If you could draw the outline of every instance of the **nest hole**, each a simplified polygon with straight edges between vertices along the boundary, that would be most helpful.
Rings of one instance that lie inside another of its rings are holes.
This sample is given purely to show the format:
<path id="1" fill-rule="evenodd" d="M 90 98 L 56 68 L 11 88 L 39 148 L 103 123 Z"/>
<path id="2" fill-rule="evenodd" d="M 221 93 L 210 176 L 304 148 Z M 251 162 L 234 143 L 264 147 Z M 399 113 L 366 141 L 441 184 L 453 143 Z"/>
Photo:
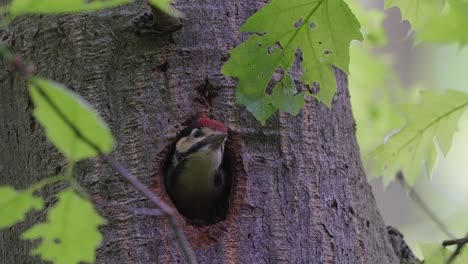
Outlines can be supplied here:
<path id="1" fill-rule="evenodd" d="M 170 198 L 174 206 L 178 211 L 180 215 L 184 217 L 189 225 L 197 227 L 213 225 L 226 220 L 230 214 L 229 213 L 230 205 L 232 201 L 231 197 L 233 193 L 235 180 L 235 156 L 231 145 L 232 141 L 231 136 L 231 132 L 229 132 L 225 143 L 223 157 L 220 167 L 225 176 L 225 190 L 221 198 L 216 203 L 211 212 L 201 219 L 194 219 L 184 213 L 184 211 L 179 208 L 173 197 L 175 194 L 171 190 L 168 179 L 172 176 L 170 172 L 171 166 L 177 143 L 182 137 L 186 136 L 187 132 L 191 131 L 190 124 L 194 119 L 193 117 L 180 125 L 185 128 L 166 146 L 164 153 L 167 155 L 161 160 L 160 171 L 159 175 L 163 178 L 161 180 L 165 194 Z"/>

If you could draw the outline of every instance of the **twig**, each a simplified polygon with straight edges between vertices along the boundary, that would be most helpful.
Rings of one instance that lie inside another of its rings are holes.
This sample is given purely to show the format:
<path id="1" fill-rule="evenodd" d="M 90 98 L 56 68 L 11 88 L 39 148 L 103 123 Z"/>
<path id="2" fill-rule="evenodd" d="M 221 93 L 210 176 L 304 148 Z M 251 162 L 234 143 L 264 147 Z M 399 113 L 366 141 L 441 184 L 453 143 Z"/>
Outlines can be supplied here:
<path id="1" fill-rule="evenodd" d="M 457 239 L 450 240 L 446 240 L 442 242 L 442 244 L 444 247 L 454 245 L 463 245 L 468 243 L 468 234 L 466 237 Z"/>
<path id="2" fill-rule="evenodd" d="M 403 172 L 399 171 L 396 176 L 396 177 L 405 190 L 409 189 L 409 195 L 412 200 L 434 221 L 441 231 L 445 233 L 450 238 L 454 239 L 456 237 L 449 230 L 447 226 L 442 222 L 423 200 L 420 196 L 414 189 L 410 187 L 404 178 Z"/>
<path id="3" fill-rule="evenodd" d="M 175 216 L 174 210 L 161 200 L 142 183 L 138 179 L 131 175 L 129 171 L 116 160 L 110 156 L 102 153 L 101 157 L 109 164 L 122 176 L 134 186 L 138 190 L 144 195 L 152 202 L 159 207 L 160 210 L 168 217 L 169 223 L 173 230 L 176 236 L 176 238 L 185 256 L 186 261 L 189 263 L 196 263 L 196 259 L 192 250 L 184 234 L 181 229 L 177 223 Z"/>
<path id="4" fill-rule="evenodd" d="M 445 247 L 453 245 L 455 245 L 457 246 L 455 250 L 448 260 L 447 260 L 446 264 L 450 264 L 451 262 L 455 260 L 455 259 L 460 253 L 464 245 L 468 244 L 468 233 L 464 238 L 449 240 L 443 241 L 442 244 Z"/>
<path id="5" fill-rule="evenodd" d="M 48 185 L 53 184 L 54 184 L 63 180 L 65 178 L 61 175 L 55 175 L 57 176 L 52 176 L 45 178 L 33 185 L 27 188 L 26 191 L 33 192 L 35 192 L 43 188 Z"/>
<path id="6" fill-rule="evenodd" d="M 197 263 L 195 256 L 186 238 L 175 217 L 175 211 L 171 207 L 161 200 L 153 193 L 140 181 L 129 172 L 125 167 L 112 157 L 103 153 L 99 147 L 81 133 L 71 120 L 70 121 L 67 117 L 42 88 L 39 84 L 32 79 L 31 84 L 35 86 L 42 97 L 51 107 L 54 111 L 66 124 L 74 133 L 76 137 L 95 150 L 107 163 L 153 203 L 158 207 L 163 214 L 168 218 L 169 224 L 172 228 L 176 236 L 176 239 L 183 253 L 187 263 L 193 264 Z M 32 64 L 25 64 L 21 57 L 18 55 L 12 55 L 5 46 L 0 45 L 0 53 L 10 65 L 13 71 L 17 71 L 19 72 L 29 79 L 35 74 L 35 66 Z"/>
<path id="7" fill-rule="evenodd" d="M 140 181 L 132 175 L 130 173 L 125 167 L 112 157 L 102 153 L 101 157 L 117 172 L 122 176 L 131 184 L 145 196 L 161 210 L 164 215 L 174 215 L 174 210 L 164 202 L 160 199 Z"/>
<path id="8" fill-rule="evenodd" d="M 92 201 L 96 204 L 100 205 L 104 207 L 112 207 L 120 210 L 123 211 L 129 212 L 135 215 L 148 216 L 164 216 L 164 213 L 160 210 L 156 209 L 144 208 L 133 208 L 124 204 L 113 201 L 111 201 L 105 200 L 98 196 L 92 196 Z"/>

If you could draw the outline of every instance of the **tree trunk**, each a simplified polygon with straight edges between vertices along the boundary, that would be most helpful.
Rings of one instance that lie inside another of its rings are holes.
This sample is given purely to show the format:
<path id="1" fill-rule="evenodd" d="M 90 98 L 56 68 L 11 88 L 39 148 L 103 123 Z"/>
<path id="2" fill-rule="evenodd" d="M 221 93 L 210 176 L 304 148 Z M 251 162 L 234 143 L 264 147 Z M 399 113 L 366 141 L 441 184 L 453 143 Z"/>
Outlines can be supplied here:
<path id="1" fill-rule="evenodd" d="M 65 84 L 88 100 L 109 124 L 118 142 L 114 156 L 126 165 L 131 172 L 169 202 L 163 188 L 161 170 L 169 149 L 181 128 L 195 116 L 211 116 L 225 123 L 230 130 L 228 146 L 232 154 L 234 165 L 234 184 L 227 220 L 211 226 L 197 227 L 188 225 L 182 217 L 178 217 L 200 263 L 398 263 L 364 173 L 355 136 L 355 125 L 351 111 L 346 75 L 336 69 L 338 88 L 331 110 L 310 97 L 298 117 L 280 113 L 262 127 L 244 107 L 235 104 L 235 81 L 222 75 L 219 70 L 228 57 L 228 51 L 247 37 L 238 33 L 243 22 L 263 5 L 263 1 L 178 0 L 174 6 L 185 14 L 183 27 L 177 31 L 159 34 L 137 29 L 133 20 L 150 9 L 145 2 L 92 14 L 52 17 L 44 16 L 26 17 L 15 20 L 6 35 L 14 51 L 37 64 L 39 74 Z M 0 184 L 12 184 L 21 189 L 48 175 L 53 175 L 64 170 L 65 162 L 46 139 L 43 131 L 31 115 L 33 107 L 22 77 L 2 70 L 0 77 L 2 95 L 0 99 L 0 176 Z M 164 218 L 136 216 L 110 208 L 98 208 L 109 223 L 102 228 L 104 240 L 97 254 L 97 263 L 184 263 L 182 256 L 173 235 Z M 99 159 L 80 163 L 75 172 L 77 179 L 90 193 L 135 207 L 148 207 L 152 205 Z M 37 221 L 37 215 L 28 217 L 27 222 L 0 233 L 1 263 L 37 263 L 38 259 L 28 255 L 33 243 L 21 241 L 18 237 L 33 221 Z M 58 188 L 49 188 L 41 193 L 50 196 Z"/>

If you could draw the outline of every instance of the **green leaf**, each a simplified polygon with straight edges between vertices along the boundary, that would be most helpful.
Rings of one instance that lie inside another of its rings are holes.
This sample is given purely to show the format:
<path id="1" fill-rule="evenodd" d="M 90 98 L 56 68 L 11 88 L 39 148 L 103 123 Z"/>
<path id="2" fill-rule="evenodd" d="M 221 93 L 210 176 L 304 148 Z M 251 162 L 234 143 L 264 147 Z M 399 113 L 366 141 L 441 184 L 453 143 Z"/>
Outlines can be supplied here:
<path id="1" fill-rule="evenodd" d="M 30 83 L 30 93 L 36 107 L 34 111 L 34 115 L 45 129 L 47 135 L 57 148 L 69 158 L 75 161 L 99 155 L 98 151 L 87 143 L 77 135 L 77 132 L 81 135 L 86 138 L 103 153 L 107 153 L 113 150 L 114 143 L 114 139 L 109 129 L 88 103 L 78 95 L 59 84 L 45 79 L 35 78 Z M 72 127 L 76 127 L 76 132 Z"/>
<path id="2" fill-rule="evenodd" d="M 468 32 L 466 29 L 466 25 L 468 25 L 468 0 L 449 0 L 446 8 L 445 8 L 443 13 L 434 14 L 417 36 L 419 41 L 426 41 L 442 43 L 458 42 L 460 46 L 466 45 L 468 42 Z"/>
<path id="3" fill-rule="evenodd" d="M 422 170 L 425 161 L 429 169 L 432 169 L 437 155 L 437 150 L 433 140 L 437 140 L 443 154 L 446 155 L 450 148 L 452 143 L 452 137 L 457 129 L 459 119 L 468 105 L 468 94 L 457 91 L 449 90 L 444 93 L 432 91 L 424 91 L 421 93 L 423 104 L 417 104 L 409 105 L 407 110 L 408 116 L 407 125 L 389 139 L 387 143 L 378 147 L 373 154 L 376 161 L 376 167 L 378 170 L 384 178 L 384 182 L 388 182 L 393 179 L 397 171 L 402 170 L 406 178 L 407 182 L 411 185 L 415 183 Z"/>
<path id="4" fill-rule="evenodd" d="M 32 210 L 41 210 L 44 205 L 43 199 L 40 197 L 33 196 L 33 193 L 28 191 L 17 191 L 13 188 L 9 186 L 0 186 L 0 229 L 8 227 L 14 224 L 23 220 L 26 213 Z"/>
<path id="5" fill-rule="evenodd" d="M 271 98 L 272 105 L 279 110 L 287 112 L 293 115 L 297 115 L 304 104 L 304 92 L 298 93 L 294 81 L 290 75 L 286 74 L 275 86 L 272 93 Z"/>
<path id="6" fill-rule="evenodd" d="M 424 257 L 424 264 L 446 264 L 453 252 L 446 248 L 441 246 L 440 244 L 420 244 L 421 249 Z M 464 264 L 468 263 L 468 250 L 462 250 L 458 256 L 450 264 Z"/>
<path id="7" fill-rule="evenodd" d="M 442 9 L 446 0 L 385 0 L 385 9 L 390 8 L 396 6 L 400 8 L 401 15 L 403 20 L 408 20 L 412 27 L 417 32 L 425 26 L 426 26 L 427 22 L 431 20 L 433 16 L 442 12 Z"/>
<path id="8" fill-rule="evenodd" d="M 153 6 L 172 16 L 177 17 L 181 16 L 180 12 L 179 12 L 170 5 L 170 2 L 171 4 L 172 0 L 149 0 L 149 3 Z"/>
<path id="9" fill-rule="evenodd" d="M 42 14 L 65 13 L 71 13 L 86 12 L 95 11 L 107 8 L 110 8 L 125 4 L 132 2 L 131 0 L 93 0 L 89 1 L 85 0 L 13 0 L 9 6 L 9 10 L 12 16 L 15 16 L 27 14 Z"/>
<path id="10" fill-rule="evenodd" d="M 231 57 L 221 70 L 225 75 L 239 78 L 239 83 L 237 89 L 237 102 L 246 105 L 247 109 L 252 112 L 257 119 L 264 120 L 274 113 L 275 108 L 269 109 L 267 97 L 265 90 L 275 71 L 278 67 L 288 70 L 292 67 L 297 49 L 301 50 L 303 59 L 302 64 L 302 82 L 311 86 L 316 81 L 320 86 L 320 91 L 316 97 L 330 107 L 336 88 L 336 82 L 332 64 L 347 72 L 349 63 L 349 45 L 352 39 L 363 39 L 359 29 L 359 23 L 351 12 L 348 6 L 341 0 L 299 0 L 294 2 L 283 0 L 274 0 L 248 19 L 240 30 L 245 31 L 259 33 L 254 35 L 231 51 Z"/>
<path id="11" fill-rule="evenodd" d="M 41 239 L 39 246 L 33 252 L 34 255 L 39 255 L 42 259 L 59 264 L 71 264 L 83 262 L 95 262 L 95 251 L 102 241 L 102 236 L 98 229 L 99 226 L 105 224 L 105 220 L 97 213 L 90 201 L 83 198 L 78 195 L 71 189 L 67 189 L 58 194 L 58 202 L 50 210 L 47 217 L 47 222 L 37 224 L 22 234 L 22 238 L 30 240 Z"/>

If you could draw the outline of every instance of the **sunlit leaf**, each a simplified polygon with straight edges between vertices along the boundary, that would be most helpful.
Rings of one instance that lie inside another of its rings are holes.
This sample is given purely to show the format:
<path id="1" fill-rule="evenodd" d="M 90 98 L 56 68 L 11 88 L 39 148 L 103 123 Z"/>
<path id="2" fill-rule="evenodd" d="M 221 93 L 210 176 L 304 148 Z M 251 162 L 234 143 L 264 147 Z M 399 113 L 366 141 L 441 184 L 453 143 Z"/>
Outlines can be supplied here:
<path id="1" fill-rule="evenodd" d="M 44 128 L 48 137 L 62 153 L 72 160 L 78 160 L 93 157 L 99 154 L 95 147 L 105 154 L 113 150 L 114 143 L 114 139 L 109 129 L 88 103 L 78 95 L 59 84 L 45 79 L 35 78 L 30 82 L 30 91 L 35 107 L 34 114 Z M 89 142 L 85 142 L 79 135 L 89 140 Z M 72 124 L 76 129 L 72 129 Z"/>
<path id="2" fill-rule="evenodd" d="M 423 253 L 424 259 L 424 264 L 446 264 L 449 259 L 453 253 L 453 251 L 448 249 L 444 247 L 439 244 L 420 244 L 420 247 Z M 450 264 L 464 264 L 468 263 L 468 250 L 462 250 Z"/>
<path id="3" fill-rule="evenodd" d="M 70 13 L 85 12 L 101 10 L 102 9 L 114 7 L 132 2 L 132 0 L 93 0 L 89 1 L 85 0 L 13 0 L 9 6 L 8 10 L 9 10 L 12 16 L 16 16 L 26 14 L 43 14 L 66 13 Z"/>
<path id="4" fill-rule="evenodd" d="M 222 72 L 226 75 L 239 78 L 239 83 L 237 89 L 237 102 L 246 105 L 247 109 L 253 113 L 255 117 L 263 123 L 275 110 L 265 92 L 266 88 L 278 66 L 286 70 L 292 67 L 297 50 L 300 49 L 302 56 L 302 82 L 311 86 L 315 81 L 321 87 L 317 97 L 329 107 L 336 89 L 336 82 L 332 64 L 348 72 L 349 56 L 349 45 L 352 39 L 363 39 L 359 29 L 359 24 L 347 5 L 341 0 L 300 0 L 292 2 L 285 0 L 274 0 L 248 19 L 241 29 L 241 31 L 257 33 L 231 51 L 231 59 L 222 67 Z"/>
<path id="5" fill-rule="evenodd" d="M 429 169 L 432 169 L 437 155 L 437 149 L 434 140 L 438 143 L 444 155 L 449 151 L 452 143 L 452 137 L 457 129 L 459 119 L 468 105 L 468 94 L 457 91 L 450 90 L 443 93 L 432 91 L 423 91 L 421 95 L 422 99 L 422 104 L 417 104 L 409 105 L 407 111 L 408 116 L 407 125 L 389 139 L 387 143 L 379 146 L 373 154 L 376 161 L 377 175 L 383 175 L 385 183 L 394 178 L 397 171 L 401 169 L 407 180 L 410 185 L 414 184 L 426 164 Z"/>
<path id="6" fill-rule="evenodd" d="M 84 262 L 95 262 L 95 251 L 102 241 L 102 236 L 98 229 L 99 226 L 104 224 L 105 220 L 97 213 L 90 201 L 83 198 L 78 195 L 71 189 L 67 189 L 58 194 L 58 202 L 50 210 L 47 217 L 47 222 L 37 224 L 22 234 L 22 238 L 32 240 L 41 239 L 39 245 L 33 252 L 34 255 L 38 255 L 45 260 L 52 261 L 57 264 L 72 264 Z"/>
<path id="7" fill-rule="evenodd" d="M 0 229 L 8 227 L 14 224 L 23 220 L 26 213 L 32 210 L 41 210 L 44 205 L 43 199 L 40 197 L 33 196 L 32 192 L 24 191 L 17 191 L 13 188 L 9 186 L 0 186 Z"/>

